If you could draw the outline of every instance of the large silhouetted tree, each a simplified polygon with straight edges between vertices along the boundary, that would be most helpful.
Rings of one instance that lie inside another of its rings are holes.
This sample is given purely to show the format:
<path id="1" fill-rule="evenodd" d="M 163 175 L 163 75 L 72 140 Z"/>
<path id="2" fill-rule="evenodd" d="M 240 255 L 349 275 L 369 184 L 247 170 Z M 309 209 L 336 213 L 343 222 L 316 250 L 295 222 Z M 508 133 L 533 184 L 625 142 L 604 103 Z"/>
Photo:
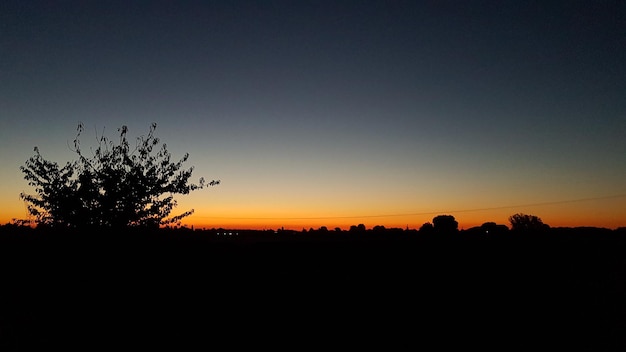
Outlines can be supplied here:
<path id="1" fill-rule="evenodd" d="M 128 130 L 126 126 L 119 128 L 119 143 L 115 143 L 103 135 L 99 138 L 97 147 L 87 155 L 80 147 L 80 136 L 83 130 L 83 125 L 79 124 L 73 150 L 79 157 L 61 167 L 58 163 L 46 160 L 35 146 L 35 155 L 26 161 L 25 165 L 20 168 L 29 184 L 35 187 L 36 195 L 24 194 L 19 195 L 28 203 L 28 211 L 36 220 L 39 225 L 76 228 L 93 227 L 118 228 L 133 227 L 157 227 L 161 225 L 179 223 L 181 219 L 193 213 L 193 209 L 178 215 L 169 217 L 176 204 L 174 194 L 187 194 L 191 191 L 218 184 L 215 180 L 207 183 L 202 177 L 197 185 L 189 182 L 194 167 L 181 169 L 190 155 L 186 154 L 179 160 L 173 163 L 165 143 L 161 144 L 159 139 L 154 135 L 157 125 L 153 122 L 147 135 L 138 137 L 132 146 L 127 137 Z"/>
<path id="2" fill-rule="evenodd" d="M 520 213 L 509 216 L 509 221 L 511 225 L 511 230 L 519 232 L 540 231 L 548 229 L 550 227 L 546 224 L 538 217 L 534 215 L 531 215 Z"/>

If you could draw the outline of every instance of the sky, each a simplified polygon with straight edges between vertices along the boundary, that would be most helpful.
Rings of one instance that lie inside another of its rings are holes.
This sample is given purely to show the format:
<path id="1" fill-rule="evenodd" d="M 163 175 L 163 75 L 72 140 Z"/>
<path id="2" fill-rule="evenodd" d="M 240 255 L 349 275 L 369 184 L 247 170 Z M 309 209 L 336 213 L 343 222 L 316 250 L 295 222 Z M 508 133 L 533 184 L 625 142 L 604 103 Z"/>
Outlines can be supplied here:
<path id="1" fill-rule="evenodd" d="M 536 215 L 552 226 L 593 226 L 613 228 L 626 226 L 626 1 L 101 1 L 6 1 L 0 3 L 0 223 L 28 217 L 19 192 L 34 193 L 19 170 L 37 145 L 45 158 L 62 163 L 76 158 L 67 146 L 75 137 L 78 122 L 85 124 L 81 145 L 95 145 L 99 134 L 114 138 L 120 125 L 128 125 L 130 138 L 146 135 L 152 121 L 158 124 L 156 133 L 176 159 L 189 152 L 188 166 L 195 166 L 193 178 L 220 179 L 222 184 L 179 197 L 174 213 L 195 210 L 183 223 L 198 228 L 345 228 L 357 224 L 417 228 L 437 215 L 452 214 L 464 229 L 490 221 L 508 225 L 508 216 L 519 212 Z"/>

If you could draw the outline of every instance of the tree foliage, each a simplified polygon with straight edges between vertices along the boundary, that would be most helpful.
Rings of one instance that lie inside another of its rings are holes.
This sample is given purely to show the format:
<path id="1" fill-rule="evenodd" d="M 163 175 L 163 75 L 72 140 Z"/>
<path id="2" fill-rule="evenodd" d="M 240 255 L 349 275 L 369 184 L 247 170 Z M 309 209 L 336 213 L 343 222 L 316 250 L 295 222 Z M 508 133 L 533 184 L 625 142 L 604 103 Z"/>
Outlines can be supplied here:
<path id="1" fill-rule="evenodd" d="M 458 222 L 456 221 L 454 216 L 450 215 L 438 215 L 433 218 L 432 223 L 434 231 L 440 233 L 456 233 L 458 230 Z"/>
<path id="2" fill-rule="evenodd" d="M 550 227 L 546 224 L 544 224 L 542 220 L 538 217 L 534 215 L 525 214 L 521 213 L 510 215 L 509 220 L 511 227 L 513 231 L 523 232 L 536 231 L 540 231 L 548 229 Z"/>
<path id="3" fill-rule="evenodd" d="M 78 125 L 76 138 L 71 149 L 79 158 L 60 167 L 58 163 L 44 159 L 36 146 L 34 149 L 35 155 L 26 161 L 25 165 L 20 168 L 29 184 L 35 187 L 35 195 L 22 193 L 20 197 L 27 202 L 29 212 L 40 225 L 77 228 L 92 227 L 122 228 L 131 226 L 150 227 L 178 223 L 185 217 L 193 214 L 193 209 L 170 217 L 171 212 L 177 203 L 174 199 L 174 194 L 187 194 L 192 191 L 219 184 L 220 180 L 205 182 L 204 178 L 200 178 L 198 184 L 189 183 L 194 168 L 183 169 L 183 164 L 188 160 L 189 154 L 185 154 L 179 161 L 172 161 L 166 145 L 153 135 L 157 126 L 154 122 L 150 127 L 147 136 L 138 137 L 133 148 L 127 137 L 128 128 L 124 126 L 118 129 L 120 142 L 115 143 L 103 135 L 99 138 L 97 147 L 88 155 L 81 149 L 80 136 L 84 129 L 82 124 Z"/>

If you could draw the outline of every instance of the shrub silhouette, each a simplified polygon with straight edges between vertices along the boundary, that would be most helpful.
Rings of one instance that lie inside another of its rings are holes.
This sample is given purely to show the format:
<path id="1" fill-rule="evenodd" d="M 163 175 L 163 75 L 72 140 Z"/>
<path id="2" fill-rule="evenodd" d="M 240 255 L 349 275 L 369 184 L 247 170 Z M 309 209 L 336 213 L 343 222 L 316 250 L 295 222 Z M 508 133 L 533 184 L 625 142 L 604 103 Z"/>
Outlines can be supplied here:
<path id="1" fill-rule="evenodd" d="M 29 184 L 35 187 L 36 195 L 21 193 L 20 197 L 28 203 L 28 210 L 38 224 L 54 227 L 75 228 L 93 227 L 122 228 L 134 226 L 143 227 L 156 227 L 167 224 L 180 223 L 181 219 L 193 213 L 193 209 L 176 216 L 168 217 L 177 203 L 174 199 L 174 194 L 185 194 L 204 187 L 217 185 L 220 181 L 207 182 L 201 177 L 198 184 L 189 183 L 193 168 L 181 169 L 190 154 L 185 154 L 179 161 L 173 162 L 164 142 L 157 151 L 160 140 L 154 135 L 157 125 L 153 122 L 147 136 L 137 137 L 135 148 L 131 148 L 127 135 L 128 130 L 125 125 L 118 129 L 120 139 L 117 145 L 104 136 L 100 137 L 97 148 L 92 151 L 92 156 L 86 156 L 80 148 L 80 136 L 83 130 L 83 125 L 79 123 L 73 150 L 79 158 L 60 167 L 58 163 L 45 160 L 37 147 L 34 148 L 35 154 L 20 168 Z"/>
<path id="2" fill-rule="evenodd" d="M 432 223 L 428 222 L 426 222 L 419 228 L 419 232 L 425 234 L 430 234 L 434 232 L 434 228 Z"/>
<path id="3" fill-rule="evenodd" d="M 533 231 L 533 232 L 546 230 L 550 227 L 542 222 L 540 218 L 534 215 L 530 215 L 521 213 L 510 215 L 509 220 L 511 227 L 512 231 L 525 232 Z"/>
<path id="4" fill-rule="evenodd" d="M 452 215 L 439 215 L 434 217 L 432 221 L 433 228 L 435 232 L 440 233 L 454 233 L 458 232 L 458 223 Z"/>

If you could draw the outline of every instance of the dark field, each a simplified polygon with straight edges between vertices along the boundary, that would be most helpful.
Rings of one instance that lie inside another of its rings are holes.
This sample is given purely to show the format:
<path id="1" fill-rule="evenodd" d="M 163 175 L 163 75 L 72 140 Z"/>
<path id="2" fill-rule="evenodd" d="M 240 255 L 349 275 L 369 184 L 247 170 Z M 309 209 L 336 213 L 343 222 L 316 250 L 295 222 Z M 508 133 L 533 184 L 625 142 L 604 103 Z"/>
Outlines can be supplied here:
<path id="1" fill-rule="evenodd" d="M 0 299 L 0 351 L 61 350 L 207 350 L 211 348 L 354 349 L 396 349 L 452 350 L 456 349 L 622 351 L 626 349 L 626 237 L 622 232 L 581 229 L 552 229 L 549 233 L 491 236 L 462 233 L 451 235 L 422 235 L 418 233 L 304 234 L 242 233 L 236 236 L 216 236 L 214 232 L 162 231 L 157 233 L 79 234 L 3 233 L 0 242 Z"/>

